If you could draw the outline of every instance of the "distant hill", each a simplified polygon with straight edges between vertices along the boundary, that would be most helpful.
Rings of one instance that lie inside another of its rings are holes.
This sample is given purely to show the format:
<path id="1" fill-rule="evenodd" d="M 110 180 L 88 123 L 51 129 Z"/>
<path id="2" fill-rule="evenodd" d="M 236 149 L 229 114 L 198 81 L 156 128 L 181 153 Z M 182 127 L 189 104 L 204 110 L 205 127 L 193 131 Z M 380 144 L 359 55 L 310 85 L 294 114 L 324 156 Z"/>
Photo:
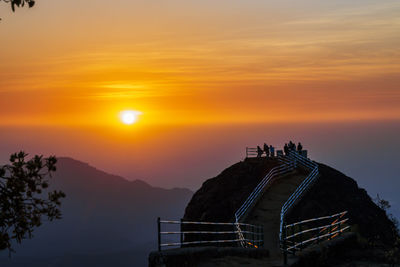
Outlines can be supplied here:
<path id="1" fill-rule="evenodd" d="M 30 262 L 29 266 L 67 266 L 66 261 L 75 266 L 89 266 L 85 262 L 93 266 L 102 266 L 108 259 L 114 262 L 116 266 L 146 266 L 148 251 L 156 248 L 156 216 L 167 218 L 179 218 L 183 216 L 184 208 L 193 193 L 187 189 L 176 188 L 170 190 L 154 187 L 140 180 L 129 181 L 121 177 L 109 174 L 99 170 L 85 163 L 69 158 L 58 158 L 57 170 L 51 182 L 52 188 L 64 191 L 67 195 L 62 204 L 63 219 L 46 224 L 37 229 L 32 240 L 25 240 L 21 246 L 15 246 L 17 252 L 9 261 L 8 254 L 3 252 L 0 259 L 0 266 L 24 266 L 25 262 Z M 126 260 L 117 261 L 127 255 Z"/>

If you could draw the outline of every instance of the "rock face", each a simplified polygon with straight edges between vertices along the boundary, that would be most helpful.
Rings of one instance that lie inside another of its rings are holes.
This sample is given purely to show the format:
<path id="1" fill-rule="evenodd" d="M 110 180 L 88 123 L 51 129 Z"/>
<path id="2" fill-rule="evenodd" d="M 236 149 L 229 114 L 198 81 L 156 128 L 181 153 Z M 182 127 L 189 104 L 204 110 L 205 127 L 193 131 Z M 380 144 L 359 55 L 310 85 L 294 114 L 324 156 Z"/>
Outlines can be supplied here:
<path id="1" fill-rule="evenodd" d="M 233 165 L 225 170 L 216 177 L 205 181 L 200 189 L 194 194 L 185 211 L 184 219 L 189 220 L 218 222 L 233 222 L 235 212 L 242 204 L 260 181 L 272 168 L 280 164 L 278 161 L 269 159 L 262 158 L 260 159 L 247 159 Z"/>
<path id="2" fill-rule="evenodd" d="M 394 239 L 393 230 L 394 226 L 383 211 L 373 202 L 364 189 L 360 189 L 355 181 L 337 170 L 323 164 L 319 164 L 320 176 L 311 188 L 289 213 L 287 217 L 288 223 L 320 216 L 329 215 L 347 210 L 353 231 L 357 231 L 367 242 L 379 243 L 384 246 L 392 244 Z M 260 159 L 249 159 L 235 164 L 225 170 L 217 177 L 207 180 L 198 191 L 194 194 L 185 211 L 184 219 L 188 220 L 222 222 L 234 221 L 234 213 L 241 205 L 262 178 L 275 166 L 279 165 L 279 161 L 262 158 Z"/>
<path id="3" fill-rule="evenodd" d="M 319 168 L 320 176 L 315 183 L 305 195 L 289 213 L 288 218 L 288 223 L 294 222 L 314 217 L 328 215 L 347 210 L 350 221 L 349 224 L 354 226 L 352 230 L 355 230 L 369 242 L 378 243 L 381 245 L 392 245 L 395 237 L 392 230 L 394 227 L 393 222 L 389 220 L 385 212 L 375 204 L 365 190 L 358 187 L 356 181 L 340 172 L 326 165 L 319 163 Z"/>

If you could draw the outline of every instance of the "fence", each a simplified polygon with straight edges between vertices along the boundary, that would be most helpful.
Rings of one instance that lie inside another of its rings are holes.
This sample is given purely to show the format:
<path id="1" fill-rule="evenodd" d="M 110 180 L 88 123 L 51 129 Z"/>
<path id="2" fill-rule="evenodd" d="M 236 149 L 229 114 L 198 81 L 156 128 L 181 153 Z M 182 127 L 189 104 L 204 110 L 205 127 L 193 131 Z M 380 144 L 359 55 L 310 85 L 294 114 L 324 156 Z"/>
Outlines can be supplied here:
<path id="1" fill-rule="evenodd" d="M 285 259 L 286 261 L 286 253 L 296 254 L 295 252 L 313 243 L 317 243 L 324 239 L 330 239 L 334 238 L 350 228 L 350 226 L 346 225 L 348 218 L 344 218 L 348 211 L 346 211 L 332 215 L 316 218 L 305 220 L 287 225 L 283 226 L 282 244 L 282 248 L 284 252 Z"/>
<path id="2" fill-rule="evenodd" d="M 296 167 L 293 164 L 293 162 L 279 155 L 278 160 L 283 164 L 276 167 L 272 168 L 268 174 L 264 177 L 241 206 L 235 213 L 235 218 L 237 226 L 238 238 L 241 240 L 240 243 L 242 247 L 248 247 L 243 237 L 242 231 L 239 222 L 245 219 L 245 217 L 250 209 L 256 204 L 258 200 L 262 195 L 265 190 L 271 183 L 277 175 L 278 176 L 287 173 L 291 171 Z"/>
<path id="3" fill-rule="evenodd" d="M 162 220 L 158 217 L 157 221 L 158 229 L 158 250 L 160 251 L 165 247 L 186 247 L 200 245 L 216 245 L 243 246 L 240 242 L 245 242 L 246 247 L 253 247 L 257 248 L 263 246 L 264 240 L 263 226 L 240 223 L 227 223 L 205 222 L 184 221 Z M 171 230 L 169 231 L 162 228 L 168 225 L 173 225 L 179 227 L 179 230 Z M 172 236 L 172 241 L 170 238 L 166 243 L 164 240 L 166 236 Z"/>
<path id="4" fill-rule="evenodd" d="M 308 190 L 313 183 L 316 179 L 319 174 L 318 165 L 307 158 L 298 154 L 298 152 L 294 151 L 290 151 L 288 157 L 292 161 L 294 161 L 294 165 L 300 165 L 308 169 L 311 169 L 311 173 L 307 177 L 296 189 L 295 191 L 288 199 L 284 204 L 281 209 L 280 222 L 281 225 L 280 230 L 280 238 L 282 242 L 282 234 L 285 217 L 287 213 L 301 198 L 306 190 Z"/>
<path id="5" fill-rule="evenodd" d="M 246 148 L 246 158 L 257 157 L 258 153 L 257 148 L 247 147 Z"/>
<path id="6" fill-rule="evenodd" d="M 275 177 L 292 171 L 296 167 L 293 163 L 282 157 L 278 158 L 283 164 L 273 168 L 261 181 L 255 188 L 239 209 L 235 213 L 235 218 L 237 223 L 243 220 L 247 212 L 256 204 L 258 200 L 262 195 L 268 185 L 273 181 Z"/>

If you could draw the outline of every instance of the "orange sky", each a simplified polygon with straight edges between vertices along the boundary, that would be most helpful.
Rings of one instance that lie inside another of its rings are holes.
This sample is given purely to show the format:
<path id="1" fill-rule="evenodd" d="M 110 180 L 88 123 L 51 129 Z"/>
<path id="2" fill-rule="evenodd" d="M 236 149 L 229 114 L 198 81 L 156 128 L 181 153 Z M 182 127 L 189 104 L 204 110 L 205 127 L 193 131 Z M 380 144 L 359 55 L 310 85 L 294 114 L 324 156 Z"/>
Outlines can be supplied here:
<path id="1" fill-rule="evenodd" d="M 396 1 L 335 1 L 331 4 L 324 1 L 238 1 L 152 1 L 105 0 L 83 1 L 38 0 L 34 9 L 19 9 L 13 15 L 5 3 L 0 6 L 1 21 L 0 26 L 1 45 L 0 56 L 0 125 L 61 125 L 80 126 L 84 125 L 119 126 L 118 111 L 131 108 L 143 112 L 138 125 L 179 124 L 307 121 L 400 119 L 400 16 L 400 3 Z"/>

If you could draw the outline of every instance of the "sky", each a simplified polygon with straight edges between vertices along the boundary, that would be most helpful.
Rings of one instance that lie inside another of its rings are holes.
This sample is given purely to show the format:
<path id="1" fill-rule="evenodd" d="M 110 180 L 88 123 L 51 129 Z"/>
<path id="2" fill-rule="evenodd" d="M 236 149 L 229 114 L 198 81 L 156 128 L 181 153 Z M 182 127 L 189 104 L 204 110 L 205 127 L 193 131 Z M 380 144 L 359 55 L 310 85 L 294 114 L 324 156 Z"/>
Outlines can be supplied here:
<path id="1" fill-rule="evenodd" d="M 142 179 L 156 186 L 198 188 L 205 179 L 216 175 L 226 167 L 243 158 L 243 148 L 267 141 L 280 146 L 290 138 L 303 141 L 316 160 L 328 163 L 351 175 L 374 194 L 383 191 L 394 197 L 391 184 L 398 178 L 396 150 L 400 147 L 395 133 L 399 132 L 400 108 L 400 1 L 343 0 L 329 1 L 304 0 L 194 1 L 173 0 L 165 1 L 106 0 L 86 1 L 37 0 L 34 9 L 21 8 L 12 13 L 8 4 L 0 3 L 0 139 L 0 159 L 4 162 L 10 153 L 23 149 L 29 153 L 50 154 L 72 157 L 90 163 L 98 168 L 133 179 Z M 123 125 L 118 116 L 123 109 L 142 112 L 136 124 Z M 375 182 L 383 168 L 386 176 L 384 184 Z M 385 155 L 375 161 L 368 156 L 381 153 Z"/>
<path id="2" fill-rule="evenodd" d="M 116 114 L 124 108 L 142 111 L 141 125 L 168 124 L 248 123 L 292 121 L 334 121 L 368 119 L 399 119 L 400 41 L 400 3 L 396 1 L 280 1 L 184 1 L 180 0 L 160 1 L 79 1 L 39 0 L 33 9 L 19 9 L 13 14 L 3 2 L 0 11 L 2 19 L 0 26 L 1 45 L 0 62 L 0 117 L 2 125 L 80 125 L 115 126 L 119 124 Z"/>

